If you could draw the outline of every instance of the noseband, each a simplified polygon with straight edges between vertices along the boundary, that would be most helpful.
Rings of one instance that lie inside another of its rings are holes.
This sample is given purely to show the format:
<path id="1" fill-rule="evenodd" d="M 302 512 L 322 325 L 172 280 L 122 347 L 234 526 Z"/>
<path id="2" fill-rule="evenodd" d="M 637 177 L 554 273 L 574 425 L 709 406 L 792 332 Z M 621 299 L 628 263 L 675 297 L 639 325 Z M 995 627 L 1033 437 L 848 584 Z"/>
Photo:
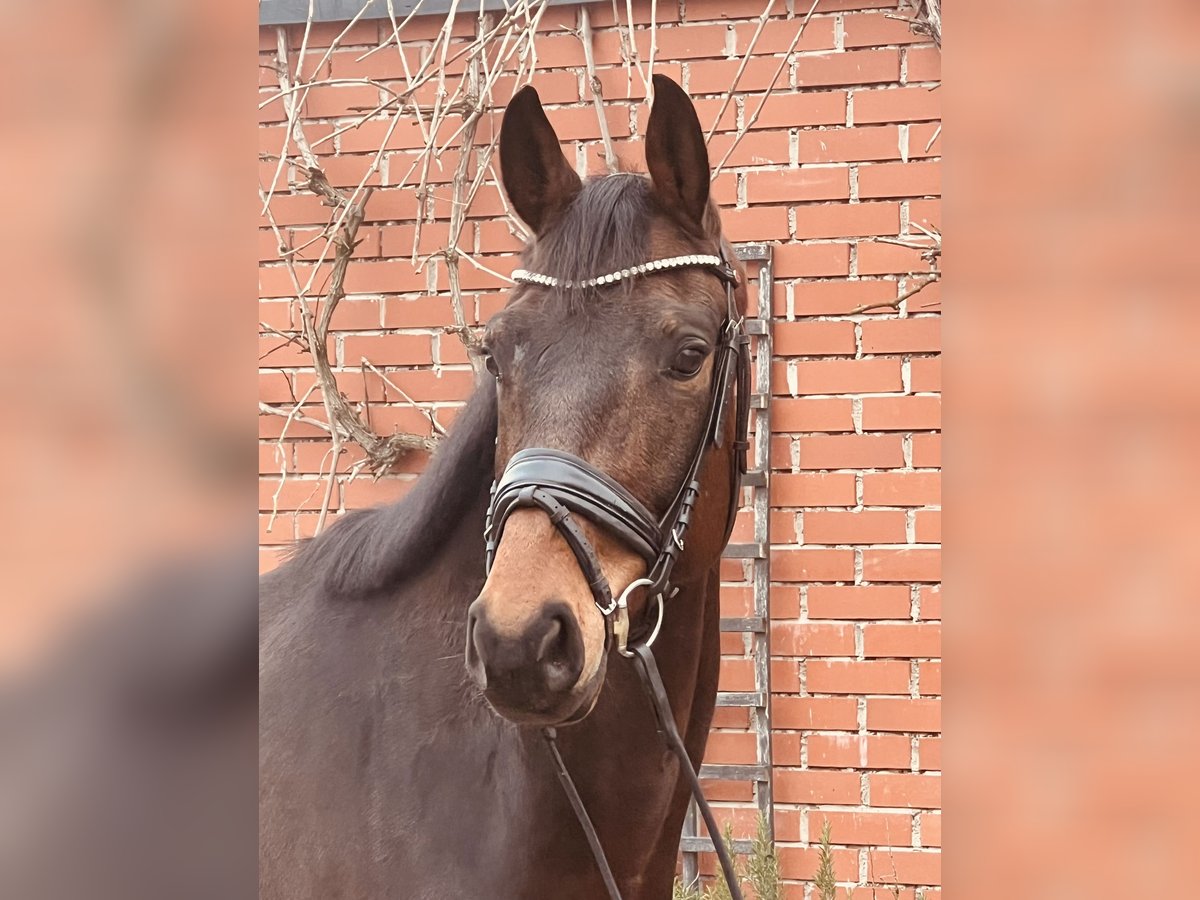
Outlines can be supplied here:
<path id="1" fill-rule="evenodd" d="M 730 473 L 731 495 L 724 541 L 729 539 L 738 507 L 737 493 L 747 465 L 749 405 L 749 339 L 734 300 L 738 277 L 721 246 L 719 255 L 690 255 L 658 260 L 575 283 L 518 268 L 512 275 L 516 282 L 555 288 L 593 288 L 659 272 L 687 268 L 704 268 L 725 284 L 727 307 L 714 350 L 712 384 L 705 424 L 675 498 L 661 517 L 656 517 L 621 484 L 576 455 L 548 448 L 526 448 L 514 454 L 493 487 L 485 525 L 486 569 L 490 572 L 507 518 L 519 507 L 536 507 L 545 511 L 574 554 L 605 623 L 605 652 L 615 636 L 620 654 L 633 660 L 654 708 L 659 732 L 678 759 L 709 830 L 733 900 L 742 898 L 729 854 L 681 739 L 650 647 L 661 628 L 665 599 L 672 596 L 670 577 L 681 552 L 700 491 L 700 474 L 708 447 L 723 447 L 733 388 L 735 421 Z M 592 543 L 574 518 L 578 514 L 621 540 L 645 560 L 648 575 L 632 582 L 615 600 Z M 622 899 L 593 825 L 555 744 L 556 729 L 547 728 L 545 734 L 559 778 L 584 831 L 611 899 Z M 657 604 L 658 619 L 651 633 L 630 645 L 628 597 L 641 586 Z"/>

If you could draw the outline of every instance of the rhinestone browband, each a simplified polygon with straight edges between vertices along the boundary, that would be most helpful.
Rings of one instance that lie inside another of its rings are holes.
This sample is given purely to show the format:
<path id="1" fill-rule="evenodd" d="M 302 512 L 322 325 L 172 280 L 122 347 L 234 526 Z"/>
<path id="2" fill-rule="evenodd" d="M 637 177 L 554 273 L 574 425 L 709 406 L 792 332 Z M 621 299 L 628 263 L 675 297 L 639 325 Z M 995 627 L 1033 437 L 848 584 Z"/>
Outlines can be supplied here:
<path id="1" fill-rule="evenodd" d="M 523 269 L 515 269 L 511 276 L 515 282 L 540 285 L 545 287 L 572 289 L 579 288 L 591 288 L 615 283 L 633 277 L 664 270 L 694 266 L 724 266 L 721 257 L 714 255 L 699 254 L 673 257 L 653 261 L 593 278 L 577 282 L 540 274 Z"/>

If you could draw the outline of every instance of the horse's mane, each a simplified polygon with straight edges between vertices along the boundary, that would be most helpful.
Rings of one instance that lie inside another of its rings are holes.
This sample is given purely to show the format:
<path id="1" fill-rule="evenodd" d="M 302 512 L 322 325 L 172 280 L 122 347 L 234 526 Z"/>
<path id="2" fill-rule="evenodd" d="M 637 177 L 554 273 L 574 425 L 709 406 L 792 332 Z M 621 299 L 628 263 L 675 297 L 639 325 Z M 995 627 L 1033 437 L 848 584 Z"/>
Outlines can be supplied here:
<path id="1" fill-rule="evenodd" d="M 649 226 L 654 208 L 653 189 L 647 177 L 634 173 L 619 174 L 590 178 L 551 228 L 534 243 L 526 254 L 526 265 L 539 273 L 573 281 L 583 280 L 640 264 L 648 260 Z M 574 312 L 590 301 L 597 289 L 559 290 L 561 297 Z M 628 290 L 629 282 L 619 286 Z"/>
<path id="2" fill-rule="evenodd" d="M 317 537 L 298 545 L 290 564 L 321 580 L 327 594 L 335 598 L 367 598 L 419 571 L 435 557 L 471 504 L 486 492 L 493 476 L 496 423 L 495 384 L 488 379 L 477 388 L 428 466 L 408 495 L 396 503 L 353 511 Z"/>

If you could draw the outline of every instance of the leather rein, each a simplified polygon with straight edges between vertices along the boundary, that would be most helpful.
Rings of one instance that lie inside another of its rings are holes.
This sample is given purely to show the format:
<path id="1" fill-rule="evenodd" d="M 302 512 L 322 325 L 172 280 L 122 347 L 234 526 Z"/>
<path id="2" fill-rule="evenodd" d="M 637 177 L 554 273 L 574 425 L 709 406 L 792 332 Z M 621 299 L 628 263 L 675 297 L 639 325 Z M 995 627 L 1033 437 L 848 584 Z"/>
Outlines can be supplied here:
<path id="1" fill-rule="evenodd" d="M 736 418 L 731 451 L 731 497 L 725 535 L 727 543 L 738 507 L 738 491 L 747 467 L 749 404 L 749 339 L 734 300 L 738 277 L 721 245 L 718 255 L 697 254 L 654 261 L 575 284 L 548 276 L 519 269 L 513 273 L 514 281 L 548 287 L 597 287 L 656 272 L 684 268 L 704 268 L 719 277 L 726 287 L 727 308 L 714 352 L 712 384 L 705 426 L 676 496 L 661 518 L 656 517 L 623 486 L 584 460 L 563 451 L 530 447 L 514 454 L 493 487 L 485 526 L 486 568 L 490 571 L 507 517 L 518 507 L 536 507 L 545 511 L 574 554 L 605 622 L 605 654 L 615 638 L 619 654 L 632 660 L 654 709 L 659 733 L 680 763 L 714 844 L 732 900 L 743 900 L 730 856 L 679 733 L 651 648 L 662 626 L 665 600 L 674 595 L 670 578 L 683 546 L 700 488 L 700 473 L 709 446 L 722 448 L 731 404 Z M 635 580 L 615 599 L 588 536 L 574 519 L 577 514 L 615 535 L 645 559 L 648 576 Z M 556 728 L 543 729 L 558 777 L 587 839 L 611 900 L 623 900 L 593 825 L 556 744 Z M 628 599 L 640 587 L 657 605 L 657 623 L 649 634 L 631 642 Z"/>

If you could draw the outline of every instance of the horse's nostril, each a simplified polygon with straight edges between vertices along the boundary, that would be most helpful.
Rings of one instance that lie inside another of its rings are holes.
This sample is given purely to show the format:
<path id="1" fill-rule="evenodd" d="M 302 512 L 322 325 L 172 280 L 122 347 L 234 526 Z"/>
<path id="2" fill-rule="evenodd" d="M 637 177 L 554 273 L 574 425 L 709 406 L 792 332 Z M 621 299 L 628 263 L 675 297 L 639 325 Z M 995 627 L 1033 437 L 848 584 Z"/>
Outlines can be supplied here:
<path id="1" fill-rule="evenodd" d="M 545 629 L 538 646 L 536 661 L 540 666 L 548 688 L 552 691 L 566 691 L 574 686 L 582 670 L 583 658 L 582 635 L 574 617 L 564 604 L 552 604 L 543 614 Z"/>
<path id="2" fill-rule="evenodd" d="M 561 619 L 556 617 L 550 621 L 550 626 L 542 637 L 536 656 L 536 661 L 543 662 L 556 662 L 561 661 L 563 654 L 563 646 L 564 630 Z"/>
<path id="3" fill-rule="evenodd" d="M 467 629 L 466 652 L 466 664 L 472 679 L 480 689 L 487 689 L 487 679 L 486 668 L 483 662 L 483 653 L 478 643 L 477 622 L 478 618 L 474 602 L 469 611 Z"/>

